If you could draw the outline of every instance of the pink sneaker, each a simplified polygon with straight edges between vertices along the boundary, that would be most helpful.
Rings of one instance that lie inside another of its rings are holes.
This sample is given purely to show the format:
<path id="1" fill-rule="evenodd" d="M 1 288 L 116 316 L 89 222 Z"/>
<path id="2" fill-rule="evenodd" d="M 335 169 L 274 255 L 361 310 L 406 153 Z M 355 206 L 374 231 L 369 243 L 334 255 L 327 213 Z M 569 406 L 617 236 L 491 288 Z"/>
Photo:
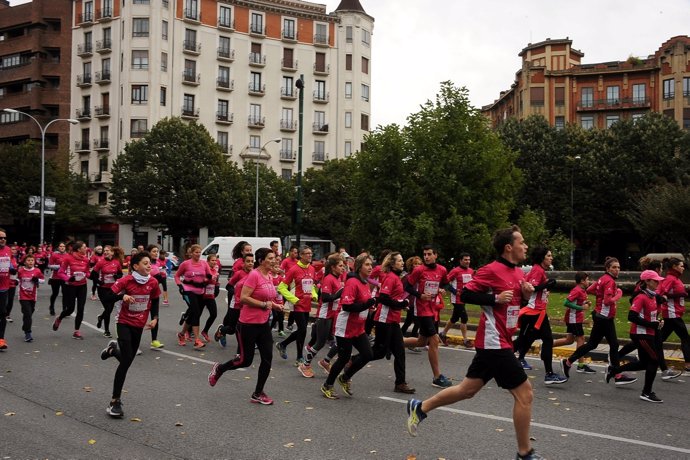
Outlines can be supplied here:
<path id="1" fill-rule="evenodd" d="M 214 364 L 208 376 L 208 381 L 210 386 L 215 386 L 218 381 L 220 377 L 217 372 L 219 365 L 219 363 L 214 363 Z"/>
<path id="2" fill-rule="evenodd" d="M 73 339 L 82 340 L 83 340 L 83 336 L 81 334 L 79 330 L 75 330 L 72 337 Z"/>
<path id="3" fill-rule="evenodd" d="M 263 392 L 259 394 L 253 393 L 250 400 L 252 403 L 256 403 L 264 405 L 272 405 L 274 401 Z"/>
<path id="4" fill-rule="evenodd" d="M 209 343 L 211 340 L 207 332 L 201 332 L 201 335 L 203 339 L 206 343 Z"/>

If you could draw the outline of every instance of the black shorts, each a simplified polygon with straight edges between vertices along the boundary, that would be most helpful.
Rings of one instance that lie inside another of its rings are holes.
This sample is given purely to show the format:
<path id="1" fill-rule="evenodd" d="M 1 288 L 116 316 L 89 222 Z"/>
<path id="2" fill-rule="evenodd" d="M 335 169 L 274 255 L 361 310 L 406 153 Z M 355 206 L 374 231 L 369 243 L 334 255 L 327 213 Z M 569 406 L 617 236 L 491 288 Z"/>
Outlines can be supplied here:
<path id="1" fill-rule="evenodd" d="M 582 323 L 575 323 L 573 324 L 567 324 L 567 330 L 566 328 L 567 333 L 571 334 L 576 337 L 585 336 L 584 332 L 583 325 Z"/>
<path id="2" fill-rule="evenodd" d="M 511 349 L 476 349 L 476 354 L 467 371 L 466 377 L 482 379 L 485 384 L 493 378 L 500 388 L 511 390 L 517 387 L 527 380 L 527 376 L 521 365 Z"/>
<path id="3" fill-rule="evenodd" d="M 450 321 L 452 323 L 457 323 L 459 319 L 462 324 L 467 324 L 468 320 L 468 316 L 466 311 L 465 304 L 453 304 L 453 312 Z"/>
<path id="4" fill-rule="evenodd" d="M 433 316 L 417 316 L 418 328 L 418 332 L 420 336 L 429 337 L 433 337 L 438 333 L 436 323 Z"/>

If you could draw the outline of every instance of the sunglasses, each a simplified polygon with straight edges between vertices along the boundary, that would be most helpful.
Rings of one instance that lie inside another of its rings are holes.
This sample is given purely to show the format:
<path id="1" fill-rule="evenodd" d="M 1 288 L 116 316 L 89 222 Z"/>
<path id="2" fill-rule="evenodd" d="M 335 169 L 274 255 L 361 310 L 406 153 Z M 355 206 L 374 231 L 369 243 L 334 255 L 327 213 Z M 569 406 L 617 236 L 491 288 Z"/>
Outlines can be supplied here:
<path id="1" fill-rule="evenodd" d="M 6 237 L 0 237 L 0 240 L 6 240 Z"/>

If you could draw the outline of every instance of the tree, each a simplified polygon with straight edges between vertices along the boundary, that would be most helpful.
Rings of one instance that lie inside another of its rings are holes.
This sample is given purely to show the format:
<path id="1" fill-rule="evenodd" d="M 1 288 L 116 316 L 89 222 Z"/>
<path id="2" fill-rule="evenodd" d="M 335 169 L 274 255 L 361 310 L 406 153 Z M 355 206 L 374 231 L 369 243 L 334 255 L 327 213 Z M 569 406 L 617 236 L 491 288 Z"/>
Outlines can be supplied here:
<path id="1" fill-rule="evenodd" d="M 556 269 L 561 270 L 568 268 L 572 268 L 570 262 L 570 255 L 574 247 L 560 229 L 552 233 L 548 230 L 546 217 L 542 211 L 535 211 L 527 207 L 522 213 L 517 222 L 523 236 L 529 248 L 530 253 L 536 247 L 541 245 L 546 247 L 551 251 L 554 258 L 553 264 Z"/>
<path id="2" fill-rule="evenodd" d="M 642 238 L 647 248 L 652 251 L 657 250 L 661 252 L 680 252 L 686 255 L 690 249 L 690 237 L 687 230 L 687 224 L 690 220 L 690 187 L 677 184 L 668 184 L 666 185 L 658 185 L 638 195 L 629 214 L 630 219 Z"/>
<path id="3" fill-rule="evenodd" d="M 188 124 L 177 118 L 165 118 L 156 124 L 144 138 L 129 142 L 112 166 L 111 212 L 120 219 L 131 222 L 136 221 L 161 228 L 166 227 L 172 236 L 181 237 L 195 232 L 200 228 L 206 226 L 231 232 L 241 227 L 239 209 L 246 209 L 250 207 L 249 195 L 241 179 L 241 173 L 235 164 L 226 161 L 217 145 L 203 125 L 193 122 Z"/>

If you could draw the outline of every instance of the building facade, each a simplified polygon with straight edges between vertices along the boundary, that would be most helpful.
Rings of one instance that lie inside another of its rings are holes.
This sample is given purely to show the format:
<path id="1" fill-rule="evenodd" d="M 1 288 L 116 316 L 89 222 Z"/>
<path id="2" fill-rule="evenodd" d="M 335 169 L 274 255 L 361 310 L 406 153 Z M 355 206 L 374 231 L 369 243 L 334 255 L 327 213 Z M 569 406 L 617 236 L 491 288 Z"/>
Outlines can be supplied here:
<path id="1" fill-rule="evenodd" d="M 656 52 L 643 59 L 631 57 L 625 61 L 617 61 L 589 64 L 580 63 L 585 54 L 573 48 L 571 39 L 546 40 L 542 42 L 528 45 L 518 54 L 522 59 L 522 65 L 510 89 L 502 92 L 495 102 L 482 108 L 482 112 L 497 126 L 510 117 L 522 119 L 534 114 L 543 115 L 552 126 L 562 127 L 567 123 L 575 123 L 587 129 L 596 128 L 605 128 L 622 119 L 633 119 L 651 111 L 662 113 L 676 120 L 681 127 L 690 130 L 690 36 L 676 36 L 663 43 Z"/>
<path id="2" fill-rule="evenodd" d="M 71 168 L 90 178 L 93 190 L 89 202 L 100 205 L 107 216 L 109 172 L 115 158 L 128 142 L 141 137 L 161 118 L 177 116 L 202 123 L 221 147 L 229 161 L 242 162 L 260 160 L 287 179 L 297 172 L 298 138 L 298 78 L 304 77 L 303 169 L 321 166 L 326 160 L 344 158 L 359 150 L 365 134 L 369 132 L 371 77 L 371 38 L 374 22 L 357 0 L 343 0 L 335 12 L 327 13 L 325 5 L 295 0 L 73 0 L 72 60 L 72 116 L 80 120 L 80 125 L 72 127 L 71 137 L 74 153 Z M 116 240 L 125 246 L 131 230 L 125 229 Z"/>
<path id="3" fill-rule="evenodd" d="M 8 0 L 0 0 L 0 109 L 11 108 L 33 115 L 43 126 L 53 118 L 70 118 L 71 36 L 70 32 L 72 7 L 71 0 L 38 1 L 10 7 Z M 20 114 L 0 112 L 0 143 L 19 144 L 31 139 L 41 143 L 41 131 L 34 121 Z M 51 125 L 46 135 L 46 154 L 49 158 L 59 149 L 67 151 L 69 147 L 69 123 L 62 122 Z"/>

